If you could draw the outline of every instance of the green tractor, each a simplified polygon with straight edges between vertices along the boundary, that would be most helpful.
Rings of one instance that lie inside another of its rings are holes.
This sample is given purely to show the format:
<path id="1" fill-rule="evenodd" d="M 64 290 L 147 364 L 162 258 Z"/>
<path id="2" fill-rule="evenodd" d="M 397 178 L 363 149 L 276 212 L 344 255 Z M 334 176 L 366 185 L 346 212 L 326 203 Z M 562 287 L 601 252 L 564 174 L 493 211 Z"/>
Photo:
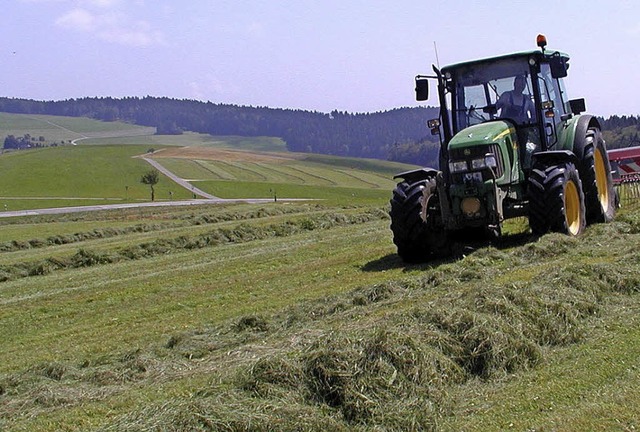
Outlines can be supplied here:
<path id="1" fill-rule="evenodd" d="M 597 117 L 585 113 L 585 99 L 568 99 L 563 79 L 567 76 L 569 56 L 563 52 L 546 50 L 546 38 L 539 34 L 537 42 L 540 49 L 461 63 L 439 69 L 433 65 L 434 76 L 416 76 L 416 100 L 428 100 L 429 80 L 436 80 L 440 107 L 439 118 L 427 121 L 432 134 L 440 138 L 439 169 L 423 168 L 399 174 L 393 178 L 400 179 L 391 199 L 391 228 L 398 253 L 404 261 L 417 261 L 446 256 L 452 253 L 452 245 L 479 235 L 494 237 L 500 236 L 503 220 L 516 217 L 527 217 L 533 235 L 542 235 L 550 231 L 576 236 L 582 233 L 587 224 L 612 221 L 616 208 L 616 198 L 606 146 Z"/>

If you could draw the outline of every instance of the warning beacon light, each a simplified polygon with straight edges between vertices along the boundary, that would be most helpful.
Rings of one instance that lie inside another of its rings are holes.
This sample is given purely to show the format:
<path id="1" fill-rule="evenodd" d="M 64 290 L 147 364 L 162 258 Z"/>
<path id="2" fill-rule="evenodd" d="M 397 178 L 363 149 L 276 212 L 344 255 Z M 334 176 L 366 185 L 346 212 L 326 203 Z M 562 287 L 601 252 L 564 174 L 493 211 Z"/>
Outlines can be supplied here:
<path id="1" fill-rule="evenodd" d="M 543 52 L 547 44 L 547 40 L 545 35 L 541 34 L 539 34 L 536 39 L 537 44 L 538 48 L 539 46 Z"/>

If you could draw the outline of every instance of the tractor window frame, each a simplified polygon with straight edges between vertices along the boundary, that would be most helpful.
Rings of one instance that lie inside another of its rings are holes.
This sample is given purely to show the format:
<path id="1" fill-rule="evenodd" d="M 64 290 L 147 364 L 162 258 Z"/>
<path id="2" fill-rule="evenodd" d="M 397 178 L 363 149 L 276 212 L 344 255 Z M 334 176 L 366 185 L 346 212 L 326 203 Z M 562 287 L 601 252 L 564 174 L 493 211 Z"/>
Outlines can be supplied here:
<path id="1" fill-rule="evenodd" d="M 466 65 L 459 67 L 451 72 L 451 87 L 454 91 L 452 95 L 452 107 L 451 112 L 454 134 L 473 124 L 502 118 L 496 109 L 496 103 L 501 95 L 507 91 L 513 90 L 513 82 L 516 76 L 525 76 L 526 80 L 525 95 L 530 99 L 532 104 L 536 107 L 535 86 L 531 78 L 536 75 L 532 72 L 528 57 L 516 57 Z M 531 126 L 537 123 L 538 110 L 533 110 L 533 117 L 519 124 L 525 126 Z M 468 97 L 469 89 L 473 89 L 473 97 Z"/>

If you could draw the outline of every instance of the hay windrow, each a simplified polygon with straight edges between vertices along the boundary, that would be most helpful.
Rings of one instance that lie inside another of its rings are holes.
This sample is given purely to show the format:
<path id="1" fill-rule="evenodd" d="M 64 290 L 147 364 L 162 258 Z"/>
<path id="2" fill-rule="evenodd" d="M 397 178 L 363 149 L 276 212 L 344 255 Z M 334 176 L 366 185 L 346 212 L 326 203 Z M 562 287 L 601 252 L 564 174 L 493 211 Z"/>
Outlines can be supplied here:
<path id="1" fill-rule="evenodd" d="M 369 209 L 346 213 L 326 212 L 298 217 L 293 217 L 283 222 L 263 225 L 254 225 L 244 222 L 229 228 L 216 228 L 198 235 L 166 238 L 141 243 L 110 251 L 96 251 L 81 247 L 74 255 L 65 257 L 53 257 L 33 262 L 18 263 L 10 265 L 0 265 L 0 282 L 35 276 L 45 275 L 55 271 L 115 263 L 126 260 L 138 260 L 156 256 L 236 243 L 243 243 L 277 237 L 284 237 L 311 231 L 328 229 L 386 219 L 388 215 L 381 209 Z"/>
<path id="2" fill-rule="evenodd" d="M 181 379 L 204 375 L 208 378 L 162 402 L 146 401 L 109 420 L 100 430 L 238 430 L 356 430 L 436 430 L 455 402 L 451 393 L 467 386 L 507 381 L 517 374 L 540 366 L 549 351 L 589 339 L 592 325 L 610 312 L 610 301 L 640 292 L 640 260 L 632 247 L 616 245 L 616 266 L 604 259 L 599 245 L 615 235 L 625 236 L 628 223 L 588 230 L 589 243 L 552 234 L 524 246 L 499 249 L 488 247 L 473 252 L 458 261 L 420 267 L 421 273 L 290 306 L 272 313 L 245 313 L 218 325 L 169 333 L 156 345 L 80 364 L 56 360 L 0 377 L 0 424 L 21 414 L 36 416 L 44 410 L 60 410 L 117 396 L 145 386 L 167 388 Z M 102 265 L 110 259 L 132 259 L 180 250 L 323 229 L 384 218 L 378 211 L 321 213 L 288 219 L 286 223 L 258 226 L 243 223 L 196 238 L 184 236 L 136 245 L 120 256 L 82 249 L 70 260 L 46 261 L 53 269 L 41 268 L 42 273 L 65 265 Z"/>

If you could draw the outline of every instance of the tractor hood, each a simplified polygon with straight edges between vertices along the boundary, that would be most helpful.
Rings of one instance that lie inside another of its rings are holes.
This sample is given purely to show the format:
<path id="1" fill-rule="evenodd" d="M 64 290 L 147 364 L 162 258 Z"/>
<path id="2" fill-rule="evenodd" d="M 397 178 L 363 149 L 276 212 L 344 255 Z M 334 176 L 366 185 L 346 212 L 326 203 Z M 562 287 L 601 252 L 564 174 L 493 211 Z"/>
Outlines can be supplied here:
<path id="1" fill-rule="evenodd" d="M 508 184 L 518 180 L 520 176 L 520 162 L 518 157 L 516 129 L 512 123 L 504 120 L 497 120 L 471 126 L 457 133 L 449 142 L 448 150 L 450 162 L 458 162 L 458 170 L 468 169 L 473 170 L 473 161 L 491 154 L 495 157 L 496 166 L 494 171 L 496 179 L 500 184 Z"/>
<path id="2" fill-rule="evenodd" d="M 492 121 L 479 124 L 468 127 L 456 134 L 451 140 L 449 144 L 449 150 L 454 150 L 478 146 L 504 143 L 506 136 L 515 135 L 515 129 L 511 123 L 501 120 L 499 121 Z M 516 142 L 515 137 L 511 137 L 511 142 Z"/>

